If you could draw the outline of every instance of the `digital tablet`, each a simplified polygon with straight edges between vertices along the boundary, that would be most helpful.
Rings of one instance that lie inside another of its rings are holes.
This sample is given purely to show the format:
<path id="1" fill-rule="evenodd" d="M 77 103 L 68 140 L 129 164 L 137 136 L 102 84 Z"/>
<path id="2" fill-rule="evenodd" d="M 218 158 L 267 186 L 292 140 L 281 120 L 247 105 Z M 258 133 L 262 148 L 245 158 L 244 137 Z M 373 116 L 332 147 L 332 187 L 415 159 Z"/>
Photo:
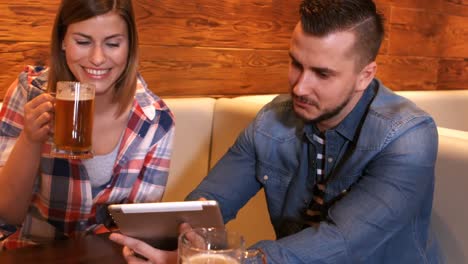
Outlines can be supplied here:
<path id="1" fill-rule="evenodd" d="M 142 240 L 151 245 L 157 248 L 167 250 L 173 250 L 177 248 L 178 228 L 181 223 L 185 222 L 189 224 L 194 228 L 199 227 L 224 227 L 222 216 L 217 201 L 207 200 L 209 201 L 194 201 L 172 202 L 121 204 L 113 204 L 108 206 L 109 212 L 114 221 L 122 234 Z"/>

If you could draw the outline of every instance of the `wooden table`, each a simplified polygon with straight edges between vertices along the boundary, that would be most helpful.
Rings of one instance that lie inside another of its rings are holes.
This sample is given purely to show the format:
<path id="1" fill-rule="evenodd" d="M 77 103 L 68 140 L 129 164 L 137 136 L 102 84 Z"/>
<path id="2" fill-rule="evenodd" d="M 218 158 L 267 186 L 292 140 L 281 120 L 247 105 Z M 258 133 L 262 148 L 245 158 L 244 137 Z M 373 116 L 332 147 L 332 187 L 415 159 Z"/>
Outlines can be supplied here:
<path id="1" fill-rule="evenodd" d="M 55 264 L 70 264 L 75 263 L 79 264 L 92 263 L 114 263 L 112 264 L 126 263 L 122 255 L 122 247 L 108 239 L 108 234 L 101 235 L 91 235 L 83 238 L 58 241 L 49 244 L 17 249 L 8 251 L 0 252 L 0 264 L 36 264 L 40 263 Z"/>

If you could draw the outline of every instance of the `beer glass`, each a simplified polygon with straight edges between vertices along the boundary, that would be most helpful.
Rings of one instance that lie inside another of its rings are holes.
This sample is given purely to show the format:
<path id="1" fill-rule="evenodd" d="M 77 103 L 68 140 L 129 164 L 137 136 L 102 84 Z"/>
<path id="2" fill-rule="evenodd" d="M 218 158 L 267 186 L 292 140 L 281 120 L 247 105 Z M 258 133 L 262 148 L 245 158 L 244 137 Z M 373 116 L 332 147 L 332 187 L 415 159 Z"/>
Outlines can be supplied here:
<path id="1" fill-rule="evenodd" d="M 256 264 L 266 264 L 265 258 L 262 252 L 255 249 L 245 250 L 245 242 L 243 236 L 238 233 L 222 228 L 195 228 L 180 234 L 178 242 L 178 264 L 239 264 L 243 263 Z"/>
<path id="2" fill-rule="evenodd" d="M 84 159 L 93 157 L 92 148 L 92 138 L 94 109 L 95 87 L 93 84 L 68 81 L 58 81 L 56 87 L 55 101 L 54 142 L 51 153 L 53 157 L 73 159 Z"/>
<path id="3" fill-rule="evenodd" d="M 256 249 L 247 249 L 247 250 L 243 252 L 242 264 L 267 264 L 266 257 L 266 256 L 263 251 Z"/>

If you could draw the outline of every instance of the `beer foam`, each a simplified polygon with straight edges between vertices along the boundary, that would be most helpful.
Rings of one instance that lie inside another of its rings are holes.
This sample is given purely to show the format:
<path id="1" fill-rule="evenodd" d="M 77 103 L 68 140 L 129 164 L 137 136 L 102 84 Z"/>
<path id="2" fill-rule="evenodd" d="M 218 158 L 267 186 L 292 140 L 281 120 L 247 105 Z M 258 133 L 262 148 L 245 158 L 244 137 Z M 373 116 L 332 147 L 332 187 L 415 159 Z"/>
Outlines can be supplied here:
<path id="1" fill-rule="evenodd" d="M 56 94 L 56 99 L 67 101 L 72 101 L 76 100 L 83 101 L 88 100 L 92 100 L 94 99 L 94 95 L 91 93 L 85 92 L 78 95 L 74 92 L 70 91 L 61 91 L 61 92 Z M 74 98 L 77 97 L 76 99 Z"/>
<path id="2" fill-rule="evenodd" d="M 208 264 L 206 263 L 213 264 L 240 264 L 240 262 L 234 258 L 230 256 L 218 254 L 200 253 L 202 254 L 198 254 L 185 258 L 182 259 L 182 264 Z"/>
<path id="3" fill-rule="evenodd" d="M 64 81 L 62 82 L 57 82 L 56 93 L 56 98 L 62 100 L 73 101 L 79 99 L 81 101 L 94 99 L 95 90 L 94 89 L 94 85 L 85 83 L 73 82 Z"/>

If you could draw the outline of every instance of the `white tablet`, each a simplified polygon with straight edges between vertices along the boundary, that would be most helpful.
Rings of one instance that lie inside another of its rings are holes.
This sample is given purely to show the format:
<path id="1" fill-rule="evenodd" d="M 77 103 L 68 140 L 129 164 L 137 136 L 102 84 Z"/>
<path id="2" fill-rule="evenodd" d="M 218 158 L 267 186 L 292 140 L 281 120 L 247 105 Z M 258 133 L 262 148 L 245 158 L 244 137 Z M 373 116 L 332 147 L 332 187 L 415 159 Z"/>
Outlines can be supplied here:
<path id="1" fill-rule="evenodd" d="M 217 202 L 210 200 L 208 201 L 194 201 L 172 202 L 146 203 L 124 204 L 113 204 L 108 206 L 109 211 L 114 221 L 119 228 L 121 233 L 144 241 L 159 249 L 172 250 L 177 248 L 178 226 L 185 221 L 193 227 L 224 227 L 222 216 Z"/>

